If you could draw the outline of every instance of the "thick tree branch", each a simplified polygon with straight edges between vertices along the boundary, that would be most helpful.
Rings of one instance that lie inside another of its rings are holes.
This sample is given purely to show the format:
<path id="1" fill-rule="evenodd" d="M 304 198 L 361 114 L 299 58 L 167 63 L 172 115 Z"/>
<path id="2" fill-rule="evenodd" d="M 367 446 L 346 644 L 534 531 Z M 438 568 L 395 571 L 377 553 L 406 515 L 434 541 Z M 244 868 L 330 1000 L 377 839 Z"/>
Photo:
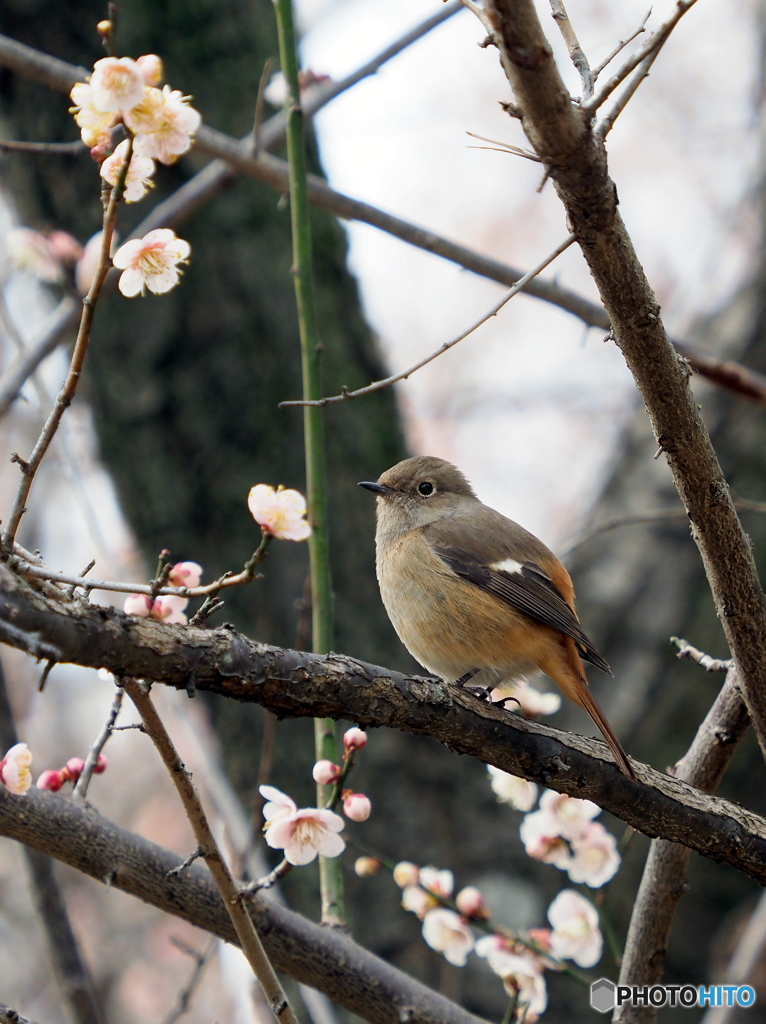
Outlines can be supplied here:
<path id="1" fill-rule="evenodd" d="M 282 193 L 288 190 L 288 166 L 284 161 L 263 152 L 254 157 L 248 144 L 203 125 L 197 135 L 196 149 L 217 159 L 151 212 L 135 233 L 140 235 L 158 227 L 176 227 L 219 190 L 232 169 L 256 179 Z M 448 260 L 478 275 L 511 287 L 525 275 L 524 271 L 484 256 L 466 247 L 336 191 L 318 177 L 309 175 L 309 201 L 340 218 L 367 223 L 407 243 Z M 85 80 L 86 71 L 0 35 L 0 64 L 59 91 L 68 92 L 75 82 Z M 724 360 L 675 342 L 679 352 L 700 375 L 746 399 L 766 406 L 766 377 L 729 360 Z M 533 279 L 524 288 L 525 293 L 562 308 L 592 327 L 610 330 L 609 316 L 603 307 L 553 281 Z M 7 391 L 0 380 L 0 416 L 6 411 Z M 15 376 L 15 390 L 10 396 L 11 403 L 27 376 Z M 268 129 L 272 119 L 263 126 L 262 134 L 267 143 L 274 144 Z"/>
<path id="2" fill-rule="evenodd" d="M 689 385 L 690 369 L 669 343 L 660 316 L 660 309 L 618 211 L 616 188 L 609 176 L 603 141 L 591 131 L 589 116 L 576 109 L 562 81 L 532 0 L 487 0 L 502 64 L 521 112 L 523 128 L 534 150 L 546 165 L 608 313 L 616 343 L 622 350 L 645 404 L 658 442 L 666 456 L 678 491 L 689 515 L 693 535 L 701 553 L 717 611 L 738 669 L 743 693 L 762 751 L 766 756 L 766 606 L 749 543 L 734 507 L 727 485 Z"/>
<path id="3" fill-rule="evenodd" d="M 0 786 L 0 832 L 65 863 L 91 877 L 137 897 L 158 908 L 183 919 L 235 945 L 237 941 L 232 922 L 207 868 L 195 864 L 180 875 L 167 874 L 181 863 L 182 858 L 110 822 L 91 807 L 79 805 L 60 795 L 32 789 L 25 797 L 14 797 Z M 322 928 L 269 899 L 256 897 L 249 902 L 249 910 L 274 967 L 327 994 L 335 1002 L 374 1024 L 399 1024 L 410 1021 L 420 1024 L 483 1024 L 481 1020 L 360 947 L 339 930 Z"/>
<path id="4" fill-rule="evenodd" d="M 13 645 L 25 649 L 44 640 L 59 650 L 61 660 L 160 682 L 185 690 L 192 687 L 260 705 L 283 717 L 320 717 L 356 721 L 368 727 L 383 726 L 433 737 L 449 748 L 561 792 L 593 800 L 645 834 L 677 841 L 712 859 L 729 864 L 766 883 L 766 821 L 731 802 L 704 795 L 681 780 L 637 763 L 638 782 L 621 775 L 602 741 L 559 731 L 504 711 L 440 681 L 406 676 L 335 654 L 323 656 L 280 649 L 253 641 L 229 629 L 208 630 L 164 625 L 148 619 L 128 616 L 114 609 L 68 601 L 52 602 L 0 565 L 0 622 L 12 622 L 16 629 L 7 636 Z"/>

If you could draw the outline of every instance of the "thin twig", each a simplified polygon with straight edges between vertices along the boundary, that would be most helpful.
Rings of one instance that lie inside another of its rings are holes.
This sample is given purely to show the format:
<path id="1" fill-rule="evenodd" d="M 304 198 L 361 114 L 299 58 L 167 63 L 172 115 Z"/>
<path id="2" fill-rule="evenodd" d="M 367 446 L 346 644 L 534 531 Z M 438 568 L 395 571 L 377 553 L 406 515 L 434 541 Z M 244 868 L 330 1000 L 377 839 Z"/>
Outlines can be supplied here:
<path id="1" fill-rule="evenodd" d="M 201 978 L 205 967 L 217 946 L 218 940 L 214 937 L 210 939 L 202 953 L 199 952 L 172 936 L 170 942 L 196 960 L 195 966 L 185 986 L 179 993 L 175 1009 L 165 1018 L 163 1024 L 173 1024 L 189 1010 L 190 1004 Z"/>
<path id="2" fill-rule="evenodd" d="M 513 285 L 491 309 L 459 336 L 444 344 L 438 349 L 406 370 L 353 391 L 343 388 L 341 394 L 312 401 L 298 400 L 290 400 L 279 403 L 280 408 L 296 406 L 323 406 L 356 398 L 380 390 L 408 377 L 440 356 L 463 340 L 499 312 L 508 301 L 522 290 L 529 281 L 540 273 L 575 241 L 574 235 L 570 235 L 539 264 Z"/>
<path id="3" fill-rule="evenodd" d="M 583 91 L 581 100 L 586 101 L 593 95 L 595 77 L 591 70 L 587 57 L 579 43 L 573 26 L 564 5 L 563 0 L 550 0 L 552 15 L 560 30 L 568 50 L 570 58 L 580 76 Z"/>
<path id="4" fill-rule="evenodd" d="M 474 0 L 461 0 L 462 5 L 474 14 L 489 34 L 491 35 L 493 31 L 493 27 L 483 7 Z"/>
<path id="5" fill-rule="evenodd" d="M 661 47 L 658 47 L 644 59 L 631 77 L 618 98 L 610 108 L 608 112 L 600 121 L 595 131 L 601 138 L 605 138 L 612 128 L 616 120 L 625 108 L 649 73 L 653 64 L 660 52 Z"/>
<path id="6" fill-rule="evenodd" d="M 181 799 L 198 844 L 202 848 L 205 861 L 215 881 L 241 944 L 242 950 L 260 984 L 267 1002 L 280 1024 L 298 1024 L 280 983 L 269 960 L 244 904 L 238 897 L 239 890 L 218 847 L 204 811 L 197 791 L 158 714 L 146 686 L 133 679 L 125 679 L 124 687 L 139 712 L 144 726 L 163 762 Z"/>
<path id="7" fill-rule="evenodd" d="M 261 147 L 260 142 L 260 135 L 263 124 L 264 113 L 265 109 L 265 91 L 276 63 L 274 57 L 269 57 L 265 62 L 259 82 L 256 100 L 253 127 L 251 134 L 251 152 L 256 155 Z"/>
<path id="8" fill-rule="evenodd" d="M 513 155 L 519 156 L 534 162 L 541 163 L 540 159 L 536 154 L 532 152 L 508 143 L 484 137 L 467 130 L 466 134 L 479 140 L 492 143 L 493 145 L 501 147 L 501 151 L 509 152 Z M 485 149 L 488 147 L 468 147 L 478 149 Z"/>
<path id="9" fill-rule="evenodd" d="M 168 878 L 177 876 L 181 874 L 192 865 L 195 861 L 204 856 L 204 852 L 202 847 L 198 845 L 192 854 L 190 855 L 178 865 L 166 873 Z M 143 732 L 147 732 L 145 728 Z"/>
<path id="10" fill-rule="evenodd" d="M 732 659 L 715 659 L 694 647 L 684 639 L 673 636 L 669 640 L 678 647 L 677 658 L 690 660 L 704 668 L 707 672 L 714 673 L 724 673 L 729 671 L 732 667 L 733 663 Z"/>
<path id="11" fill-rule="evenodd" d="M 128 147 L 124 161 L 105 207 L 103 222 L 103 237 L 98 266 L 88 293 L 84 300 L 79 332 L 74 348 L 67 378 L 48 417 L 28 462 L 24 463 L 16 496 L 6 522 L 1 544 L 6 554 L 11 554 L 16 533 L 25 510 L 25 504 L 37 471 L 59 426 L 64 413 L 74 398 L 89 345 L 93 316 L 103 283 L 111 265 L 111 243 L 115 228 L 118 205 L 122 197 L 132 154 L 132 137 L 128 142 Z"/>
<path id="12" fill-rule="evenodd" d="M 646 24 L 652 12 L 652 7 L 647 12 L 640 26 L 629 36 L 624 40 L 619 41 L 615 48 L 611 52 L 593 71 L 593 75 L 594 81 L 597 80 L 600 74 L 623 49 L 627 45 L 640 35 L 646 31 Z"/>
<path id="13" fill-rule="evenodd" d="M 240 891 L 241 897 L 249 897 L 261 890 L 272 888 L 280 880 L 291 871 L 293 866 L 287 859 L 283 859 L 273 870 L 263 877 L 253 881 L 244 886 Z"/>
<path id="14" fill-rule="evenodd" d="M 90 782 L 99 757 L 113 730 L 122 705 L 124 691 L 122 687 L 117 686 L 108 717 L 87 755 L 83 769 L 73 789 L 73 796 L 78 798 L 85 799 Z"/>
<path id="15" fill-rule="evenodd" d="M 685 13 L 695 4 L 698 0 L 677 0 L 676 10 L 672 17 L 655 31 L 647 40 L 623 65 L 606 83 L 598 93 L 582 105 L 582 109 L 591 113 L 596 111 L 611 94 L 633 71 L 648 56 L 657 49 L 661 48 Z"/>
<path id="16" fill-rule="evenodd" d="M 0 151 L 38 153 L 65 155 L 76 155 L 87 151 L 87 147 L 80 139 L 69 142 L 53 142 L 49 143 L 5 140 L 0 140 Z"/>

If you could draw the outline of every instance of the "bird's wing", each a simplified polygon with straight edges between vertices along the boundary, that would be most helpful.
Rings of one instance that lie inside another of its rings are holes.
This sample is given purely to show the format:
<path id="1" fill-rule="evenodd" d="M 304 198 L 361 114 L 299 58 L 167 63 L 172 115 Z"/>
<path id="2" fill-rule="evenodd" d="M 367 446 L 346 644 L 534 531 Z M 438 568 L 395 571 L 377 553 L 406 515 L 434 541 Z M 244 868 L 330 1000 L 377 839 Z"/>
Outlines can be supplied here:
<path id="1" fill-rule="evenodd" d="M 541 543 L 518 527 L 518 542 L 501 551 L 489 550 L 484 539 L 477 545 L 473 528 L 466 534 L 454 520 L 449 523 L 448 530 L 442 530 L 439 523 L 426 528 L 426 538 L 441 561 L 457 575 L 507 603 L 533 620 L 553 628 L 574 640 L 581 657 L 611 675 L 609 666 L 583 631 L 575 614 L 549 575 L 539 563 L 552 556 Z M 467 540 L 469 545 L 459 546 L 462 540 Z"/>

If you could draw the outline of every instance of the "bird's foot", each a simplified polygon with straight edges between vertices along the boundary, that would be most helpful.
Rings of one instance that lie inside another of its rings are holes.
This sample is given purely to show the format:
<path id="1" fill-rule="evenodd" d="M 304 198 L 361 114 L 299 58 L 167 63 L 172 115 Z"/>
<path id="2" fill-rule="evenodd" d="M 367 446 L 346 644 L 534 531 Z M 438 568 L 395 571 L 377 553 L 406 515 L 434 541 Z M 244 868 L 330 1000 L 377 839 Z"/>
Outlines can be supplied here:
<path id="1" fill-rule="evenodd" d="M 493 706 L 501 706 L 504 710 L 508 710 L 505 706 L 508 701 L 513 701 L 521 708 L 520 701 L 516 698 L 511 696 L 507 696 L 500 699 L 496 701 L 491 702 Z"/>
<path id="2" fill-rule="evenodd" d="M 474 668 L 465 673 L 465 674 L 455 681 L 453 685 L 462 689 L 468 681 L 469 682 L 480 671 L 478 668 Z"/>

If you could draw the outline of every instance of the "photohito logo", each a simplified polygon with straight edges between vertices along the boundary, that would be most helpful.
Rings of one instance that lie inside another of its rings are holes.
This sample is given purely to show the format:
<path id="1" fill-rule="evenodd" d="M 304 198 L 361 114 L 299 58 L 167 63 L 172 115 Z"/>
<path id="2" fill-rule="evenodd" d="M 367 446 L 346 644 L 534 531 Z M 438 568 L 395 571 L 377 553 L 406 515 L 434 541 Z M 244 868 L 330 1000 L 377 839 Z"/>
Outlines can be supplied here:
<path id="1" fill-rule="evenodd" d="M 623 1005 L 662 1007 L 666 1005 L 690 1008 L 698 1006 L 729 1007 L 749 1007 L 755 1004 L 755 990 L 749 985 L 728 985 L 694 986 L 690 985 L 618 986 L 607 978 L 601 978 L 591 984 L 590 1000 L 592 1008 L 603 1014 Z"/>

